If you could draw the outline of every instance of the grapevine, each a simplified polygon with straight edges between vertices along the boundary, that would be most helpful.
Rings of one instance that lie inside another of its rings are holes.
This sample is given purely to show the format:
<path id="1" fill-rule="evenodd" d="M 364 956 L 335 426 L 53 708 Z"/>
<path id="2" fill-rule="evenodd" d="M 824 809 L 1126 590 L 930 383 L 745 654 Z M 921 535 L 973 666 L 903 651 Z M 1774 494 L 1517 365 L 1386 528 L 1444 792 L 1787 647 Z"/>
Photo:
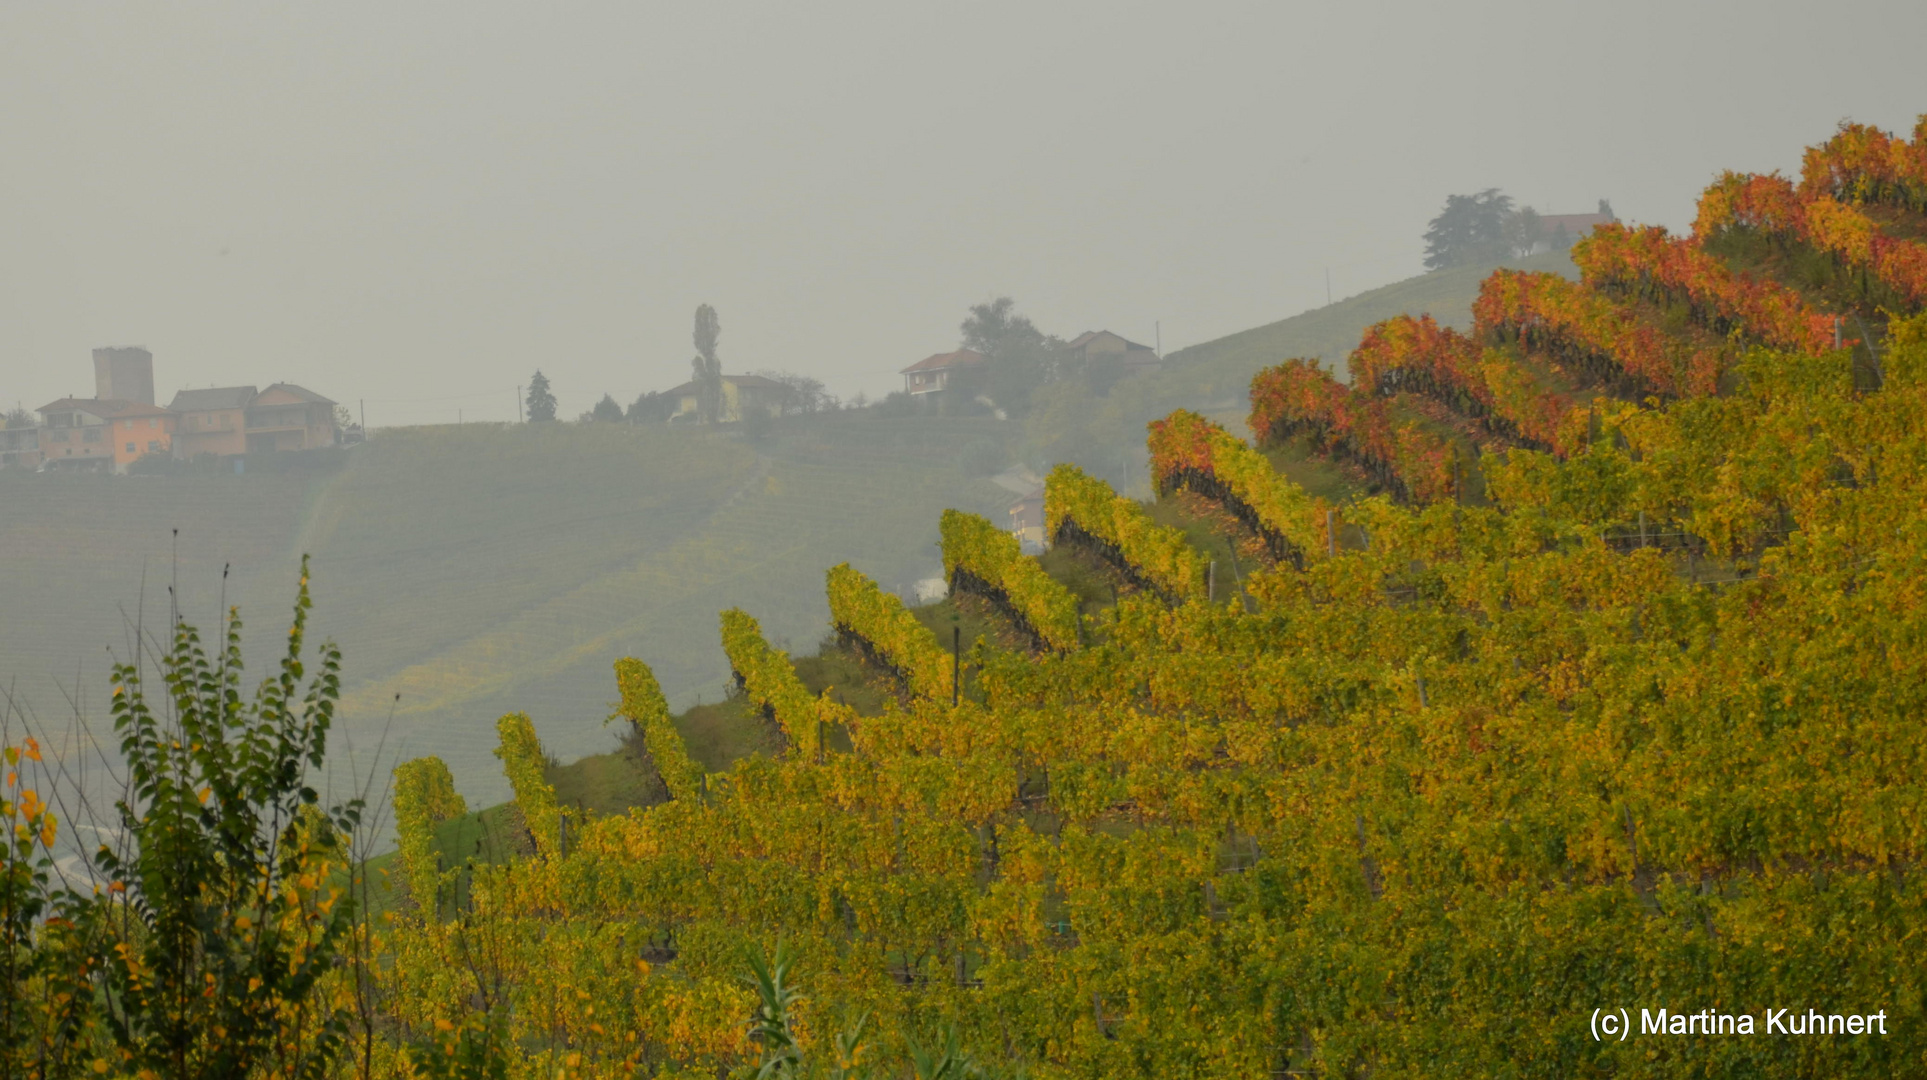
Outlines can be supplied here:
<path id="1" fill-rule="evenodd" d="M 939 520 L 945 569 L 954 589 L 961 586 L 986 593 L 1013 613 L 1024 629 L 1045 647 L 1065 652 L 1080 647 L 1082 632 L 1076 597 L 1041 569 L 1035 560 L 1024 557 L 1017 539 L 979 516 L 947 509 Z"/>

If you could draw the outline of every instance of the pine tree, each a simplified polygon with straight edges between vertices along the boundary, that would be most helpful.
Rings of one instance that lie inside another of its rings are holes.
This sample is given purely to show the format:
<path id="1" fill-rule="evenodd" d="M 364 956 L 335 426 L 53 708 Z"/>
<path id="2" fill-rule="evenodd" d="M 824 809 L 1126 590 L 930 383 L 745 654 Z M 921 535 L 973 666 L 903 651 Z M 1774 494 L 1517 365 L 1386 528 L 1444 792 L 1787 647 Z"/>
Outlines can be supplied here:
<path id="1" fill-rule="evenodd" d="M 1441 214 L 1432 220 L 1425 235 L 1426 253 L 1424 263 L 1429 271 L 1453 266 L 1493 264 L 1502 261 L 1508 253 L 1507 224 L 1513 213 L 1512 200 L 1494 187 L 1472 195 L 1450 195 Z"/>
<path id="2" fill-rule="evenodd" d="M 527 420 L 531 422 L 552 421 L 556 418 L 557 400 L 550 391 L 550 383 L 540 370 L 536 370 L 531 380 L 526 402 L 527 406 Z"/>

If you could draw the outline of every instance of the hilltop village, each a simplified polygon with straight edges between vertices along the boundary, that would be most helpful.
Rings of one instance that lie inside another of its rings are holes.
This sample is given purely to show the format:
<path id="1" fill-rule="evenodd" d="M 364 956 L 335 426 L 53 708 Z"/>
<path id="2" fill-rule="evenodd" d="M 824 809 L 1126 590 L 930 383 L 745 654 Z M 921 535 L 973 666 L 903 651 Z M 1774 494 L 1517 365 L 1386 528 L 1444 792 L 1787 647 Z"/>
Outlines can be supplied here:
<path id="1" fill-rule="evenodd" d="M 359 428 L 347 423 L 346 410 L 327 397 L 293 383 L 180 389 L 165 406 L 157 405 L 153 355 L 142 347 L 108 347 L 93 350 L 95 393 L 92 397 L 63 397 L 34 409 L 38 420 L 17 412 L 0 431 L 0 467 L 42 470 L 85 470 L 124 473 L 145 462 L 232 458 L 251 453 L 307 450 L 336 446 L 346 438 L 359 438 Z"/>

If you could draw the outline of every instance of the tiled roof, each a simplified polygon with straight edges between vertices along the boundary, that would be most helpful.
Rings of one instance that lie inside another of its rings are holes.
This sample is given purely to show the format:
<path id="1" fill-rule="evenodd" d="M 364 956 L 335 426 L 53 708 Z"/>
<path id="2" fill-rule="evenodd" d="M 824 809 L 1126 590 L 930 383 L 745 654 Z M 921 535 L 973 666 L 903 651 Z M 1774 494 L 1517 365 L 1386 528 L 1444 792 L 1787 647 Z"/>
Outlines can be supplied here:
<path id="1" fill-rule="evenodd" d="M 901 369 L 901 373 L 944 370 L 951 367 L 971 365 L 984 362 L 985 356 L 970 349 L 960 349 L 949 353 L 935 354 L 906 368 Z"/>
<path id="2" fill-rule="evenodd" d="M 256 387 L 250 386 L 229 387 L 179 390 L 168 407 L 175 412 L 207 411 L 221 409 L 243 408 L 257 395 Z"/>
<path id="3" fill-rule="evenodd" d="M 1135 350 L 1152 351 L 1150 347 L 1130 341 L 1113 332 L 1106 331 L 1086 331 L 1066 344 L 1066 348 L 1073 351 L 1082 349 L 1097 338 L 1108 335 L 1114 337 L 1123 342 L 1127 350 Z"/>
<path id="4" fill-rule="evenodd" d="M 292 395 L 308 403 L 330 405 L 337 404 L 332 400 L 294 384 L 277 383 L 269 386 L 262 393 L 278 390 Z"/>
<path id="5" fill-rule="evenodd" d="M 739 388 L 774 389 L 781 388 L 782 384 L 763 376 L 755 375 L 725 375 L 722 380 Z M 664 396 L 677 397 L 696 394 L 698 390 L 697 385 L 694 381 L 689 381 L 663 392 Z"/>
<path id="6" fill-rule="evenodd" d="M 103 419 L 112 417 L 125 410 L 135 407 L 136 402 L 120 399 L 86 399 L 69 397 L 60 399 L 42 406 L 34 411 L 43 413 L 50 412 L 83 411 Z"/>
<path id="7" fill-rule="evenodd" d="M 137 402 L 129 402 L 112 412 L 111 417 L 116 419 L 123 418 L 152 417 L 173 415 L 173 411 L 156 405 Z"/>
<path id="8" fill-rule="evenodd" d="M 1011 467 L 991 478 L 993 483 L 1017 496 L 1026 497 L 1041 490 L 1043 481 L 1036 473 L 1020 463 Z"/>

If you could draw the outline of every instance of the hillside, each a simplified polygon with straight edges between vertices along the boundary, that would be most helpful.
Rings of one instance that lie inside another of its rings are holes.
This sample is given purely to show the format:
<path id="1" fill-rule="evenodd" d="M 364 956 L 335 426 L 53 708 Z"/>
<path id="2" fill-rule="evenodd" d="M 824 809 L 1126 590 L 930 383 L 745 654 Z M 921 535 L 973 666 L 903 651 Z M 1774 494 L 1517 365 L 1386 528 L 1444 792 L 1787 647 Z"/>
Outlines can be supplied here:
<path id="1" fill-rule="evenodd" d="M 63 993 L 27 1019 L 47 1046 L 63 1017 L 166 988 L 167 1008 L 258 1010 L 286 1048 L 352 1034 L 366 1074 L 623 1077 L 1429 1077 L 1918 1077 L 1927 970 L 1910 957 L 1927 918 L 1927 678 L 1927 245 L 1927 118 L 1911 143 L 1848 128 L 1808 154 L 1806 178 L 1722 176 L 1705 194 L 1693 236 L 1604 224 L 1573 249 L 1580 276 L 1494 270 L 1461 329 L 1401 313 L 1364 329 L 1340 382 L 1316 360 L 1285 359 L 1254 374 L 1243 436 L 1183 408 L 1148 426 L 1151 503 L 1067 463 L 1051 469 L 1043 496 L 1050 551 L 1031 557 L 996 519 L 934 504 L 978 496 L 1001 425 L 838 417 L 757 433 L 545 428 L 402 434 L 309 481 L 300 542 L 338 561 L 340 635 L 377 661 L 348 694 L 356 724 L 399 691 L 408 742 L 452 746 L 462 767 L 418 756 L 394 770 L 395 851 L 376 860 L 340 858 L 343 829 L 301 809 L 303 710 L 201 708 L 132 744 L 166 774 L 139 829 L 141 856 L 99 860 L 116 887 L 62 899 L 62 921 L 13 937 L 43 984 L 96 963 L 117 994 Z M 291 992 L 283 971 L 129 963 L 172 940 L 249 944 L 278 926 L 317 974 Z M 7 748 L 16 817 L 8 879 L 32 889 L 26 857 L 55 846 L 38 747 Z M 638 644 L 663 671 L 721 665 L 727 697 L 676 711 Z M 912 607 L 874 574 L 927 564 L 933 533 L 950 595 Z M 783 648 L 789 621 L 836 629 L 813 657 Z M 162 930 L 116 941 L 116 916 L 153 910 Z M 502 699 L 532 695 L 549 711 L 473 720 Z M 492 746 L 509 787 L 461 781 Z M 253 807 L 272 778 L 277 845 Z M 619 722 L 606 734 L 581 712 L 597 697 Z M 435 605 L 373 622 L 401 596 Z M 225 1029 L 205 1022 L 179 1041 L 207 1045 Z M 597 737 L 619 748 L 561 762 Z"/>
<path id="2" fill-rule="evenodd" d="M 1261 369 L 1292 357 L 1315 358 L 1344 377 L 1344 359 L 1356 347 L 1364 327 L 1398 315 L 1431 315 L 1443 325 L 1464 329 L 1471 324 L 1471 308 L 1482 283 L 1496 266 L 1466 266 L 1437 271 L 1385 285 L 1288 318 L 1175 351 L 1166 358 L 1168 370 L 1148 379 L 1146 399 L 1170 401 L 1170 408 L 1245 402 L 1251 376 Z M 1555 273 L 1574 279 L 1579 275 L 1567 252 L 1551 252 L 1498 264 L 1506 268 Z"/>
<path id="3" fill-rule="evenodd" d="M 1070 387 L 1049 388 L 1037 397 L 1038 410 L 1027 426 L 1034 467 L 1042 469 L 1057 461 L 1069 461 L 1142 498 L 1149 495 L 1143 437 L 1145 425 L 1177 408 L 1198 409 L 1236 430 L 1242 430 L 1250 380 L 1262 368 L 1295 357 L 1317 359 L 1343 379 L 1346 359 L 1367 326 L 1397 315 L 1432 315 L 1445 326 L 1466 327 L 1482 280 L 1494 267 L 1459 267 L 1399 281 L 1278 321 L 1172 352 L 1159 371 L 1119 381 L 1104 397 L 1077 393 Z M 1568 254 L 1554 251 L 1507 264 L 1521 269 L 1577 276 Z"/>
<path id="4" fill-rule="evenodd" d="M 932 516 L 955 503 L 999 514 L 1010 496 L 986 480 L 968 476 L 960 462 L 999 434 L 994 420 L 919 422 L 831 418 L 780 428 L 765 443 L 665 429 L 556 430 L 533 433 L 551 444 L 531 446 L 527 430 L 425 433 L 371 443 L 370 456 L 320 495 L 307 543 L 333 606 L 378 614 L 343 626 L 320 620 L 350 654 L 381 656 L 379 670 L 359 672 L 344 700 L 352 715 L 367 723 L 399 692 L 396 729 L 406 753 L 434 745 L 459 775 L 497 774 L 487 731 L 501 713 L 525 710 L 563 733 L 555 752 L 569 758 L 611 741 L 603 726 L 611 698 L 600 677 L 618 655 L 649 655 L 675 701 L 721 698 L 727 673 L 714 648 L 713 612 L 737 604 L 762 605 L 774 637 L 812 645 L 827 622 L 822 599 L 799 587 L 835 558 L 852 558 L 898 589 L 937 572 Z"/>
<path id="5" fill-rule="evenodd" d="M 556 752 L 568 758 L 607 747 L 608 694 L 597 685 L 616 655 L 647 656 L 678 707 L 722 696 L 726 672 L 714 649 L 713 612 L 738 603 L 758 609 L 772 638 L 809 653 L 827 625 L 818 586 L 823 566 L 847 559 L 896 590 L 937 573 L 935 516 L 948 506 L 999 514 L 1010 495 L 981 477 L 1029 450 L 1037 466 L 1075 460 L 1126 489 L 1147 493 L 1143 424 L 1178 407 L 1205 409 L 1236 426 L 1251 373 L 1292 355 L 1339 360 L 1369 322 L 1409 311 L 1464 325 L 1483 270 L 1459 269 L 1398 282 L 1301 315 L 1174 353 L 1165 371 L 1119 383 L 1107 398 L 1070 397 L 1024 426 L 970 418 L 879 419 L 841 415 L 784 422 L 755 442 L 738 434 L 638 428 L 453 426 L 386 431 L 363 447 L 278 472 L 118 478 L 0 475 L 0 542 L 11 555 L 0 601 L 9 612 L 61 612 L 0 623 L 1 676 L 39 717 L 64 718 L 74 689 L 96 706 L 110 646 L 123 650 L 145 578 L 150 628 L 174 580 L 189 618 L 211 625 L 224 597 L 240 605 L 253 635 L 280 622 L 301 551 L 313 554 L 318 628 L 342 644 L 347 668 L 346 731 L 364 753 L 389 731 L 388 754 L 442 754 L 465 787 L 504 797 L 486 726 L 505 711 L 526 710 L 542 721 Z M 1524 264 L 1569 272 L 1563 254 Z"/>
<path id="6" fill-rule="evenodd" d="M 34 714 L 59 726 L 74 685 L 99 719 L 109 646 L 123 652 L 146 578 L 147 627 L 165 626 L 166 585 L 177 572 L 186 615 L 206 628 L 221 608 L 223 564 L 233 564 L 225 599 L 242 607 L 250 648 L 270 647 L 293 594 L 299 552 L 312 554 L 317 632 L 341 644 L 346 669 L 345 730 L 363 761 L 388 730 L 387 755 L 442 754 L 463 784 L 505 796 L 490 734 L 496 716 L 523 709 L 538 717 L 568 758 L 608 747 L 609 692 L 599 683 L 616 655 L 648 655 L 679 704 L 722 697 L 726 670 L 714 647 L 714 611 L 740 603 L 766 610 L 771 634 L 809 647 L 822 635 L 827 613 L 814 583 L 827 563 L 848 557 L 895 588 L 937 574 L 934 515 L 953 504 L 999 515 L 1011 496 L 977 475 L 1002 458 L 1007 425 L 972 419 L 882 420 L 837 416 L 777 425 L 762 439 L 666 428 L 475 425 L 385 432 L 320 469 L 265 475 L 105 477 L 0 475 L 0 542 L 7 550 L 0 678 Z"/>
<path id="7" fill-rule="evenodd" d="M 396 985 L 424 983 L 469 940 L 512 941 L 509 1020 L 526 1046 L 562 1026 L 585 1061 L 672 1073 L 784 1066 L 768 1043 L 741 1042 L 745 953 L 786 942 L 808 1002 L 788 1014 L 813 1065 L 838 1060 L 829 1034 L 869 1024 L 884 1060 L 940 1032 L 986 1076 L 1919 1076 L 1922 973 L 1904 957 L 1927 916 L 1922 882 L 1927 647 L 1920 606 L 1927 421 L 1927 209 L 1907 202 L 1845 273 L 1811 274 L 1843 203 L 1806 189 L 1794 213 L 1733 210 L 1693 237 L 1606 226 L 1574 251 L 1581 276 L 1495 271 L 1459 328 L 1401 314 L 1366 329 L 1342 383 L 1315 362 L 1268 363 L 1251 382 L 1248 439 L 1183 409 L 1152 424 L 1146 450 L 1159 498 L 1148 506 L 1069 465 L 1051 471 L 1045 500 L 1055 546 L 1032 559 L 991 522 L 947 513 L 940 528 L 951 598 L 911 609 L 847 566 L 829 570 L 825 591 L 840 638 L 816 658 L 786 658 L 757 627 L 761 609 L 723 613 L 723 648 L 739 686 L 727 703 L 671 717 L 640 663 L 617 662 L 614 680 L 636 736 L 622 753 L 544 769 L 537 729 L 507 717 L 499 734 L 516 801 L 469 816 L 430 762 L 418 763 L 403 831 Z M 1279 330 L 1206 358 L 1228 370 L 1279 344 Z M 476 1022 L 478 1007 L 418 997 L 443 1023 Z M 763 1017 L 792 1009 L 784 994 L 762 987 Z M 1927 178 L 1927 123 L 1907 159 Z M 1843 318 L 1879 329 L 1867 342 L 1842 335 Z M 467 908 L 424 907 L 429 888 Z M 720 730 L 737 755 L 717 768 Z"/>

